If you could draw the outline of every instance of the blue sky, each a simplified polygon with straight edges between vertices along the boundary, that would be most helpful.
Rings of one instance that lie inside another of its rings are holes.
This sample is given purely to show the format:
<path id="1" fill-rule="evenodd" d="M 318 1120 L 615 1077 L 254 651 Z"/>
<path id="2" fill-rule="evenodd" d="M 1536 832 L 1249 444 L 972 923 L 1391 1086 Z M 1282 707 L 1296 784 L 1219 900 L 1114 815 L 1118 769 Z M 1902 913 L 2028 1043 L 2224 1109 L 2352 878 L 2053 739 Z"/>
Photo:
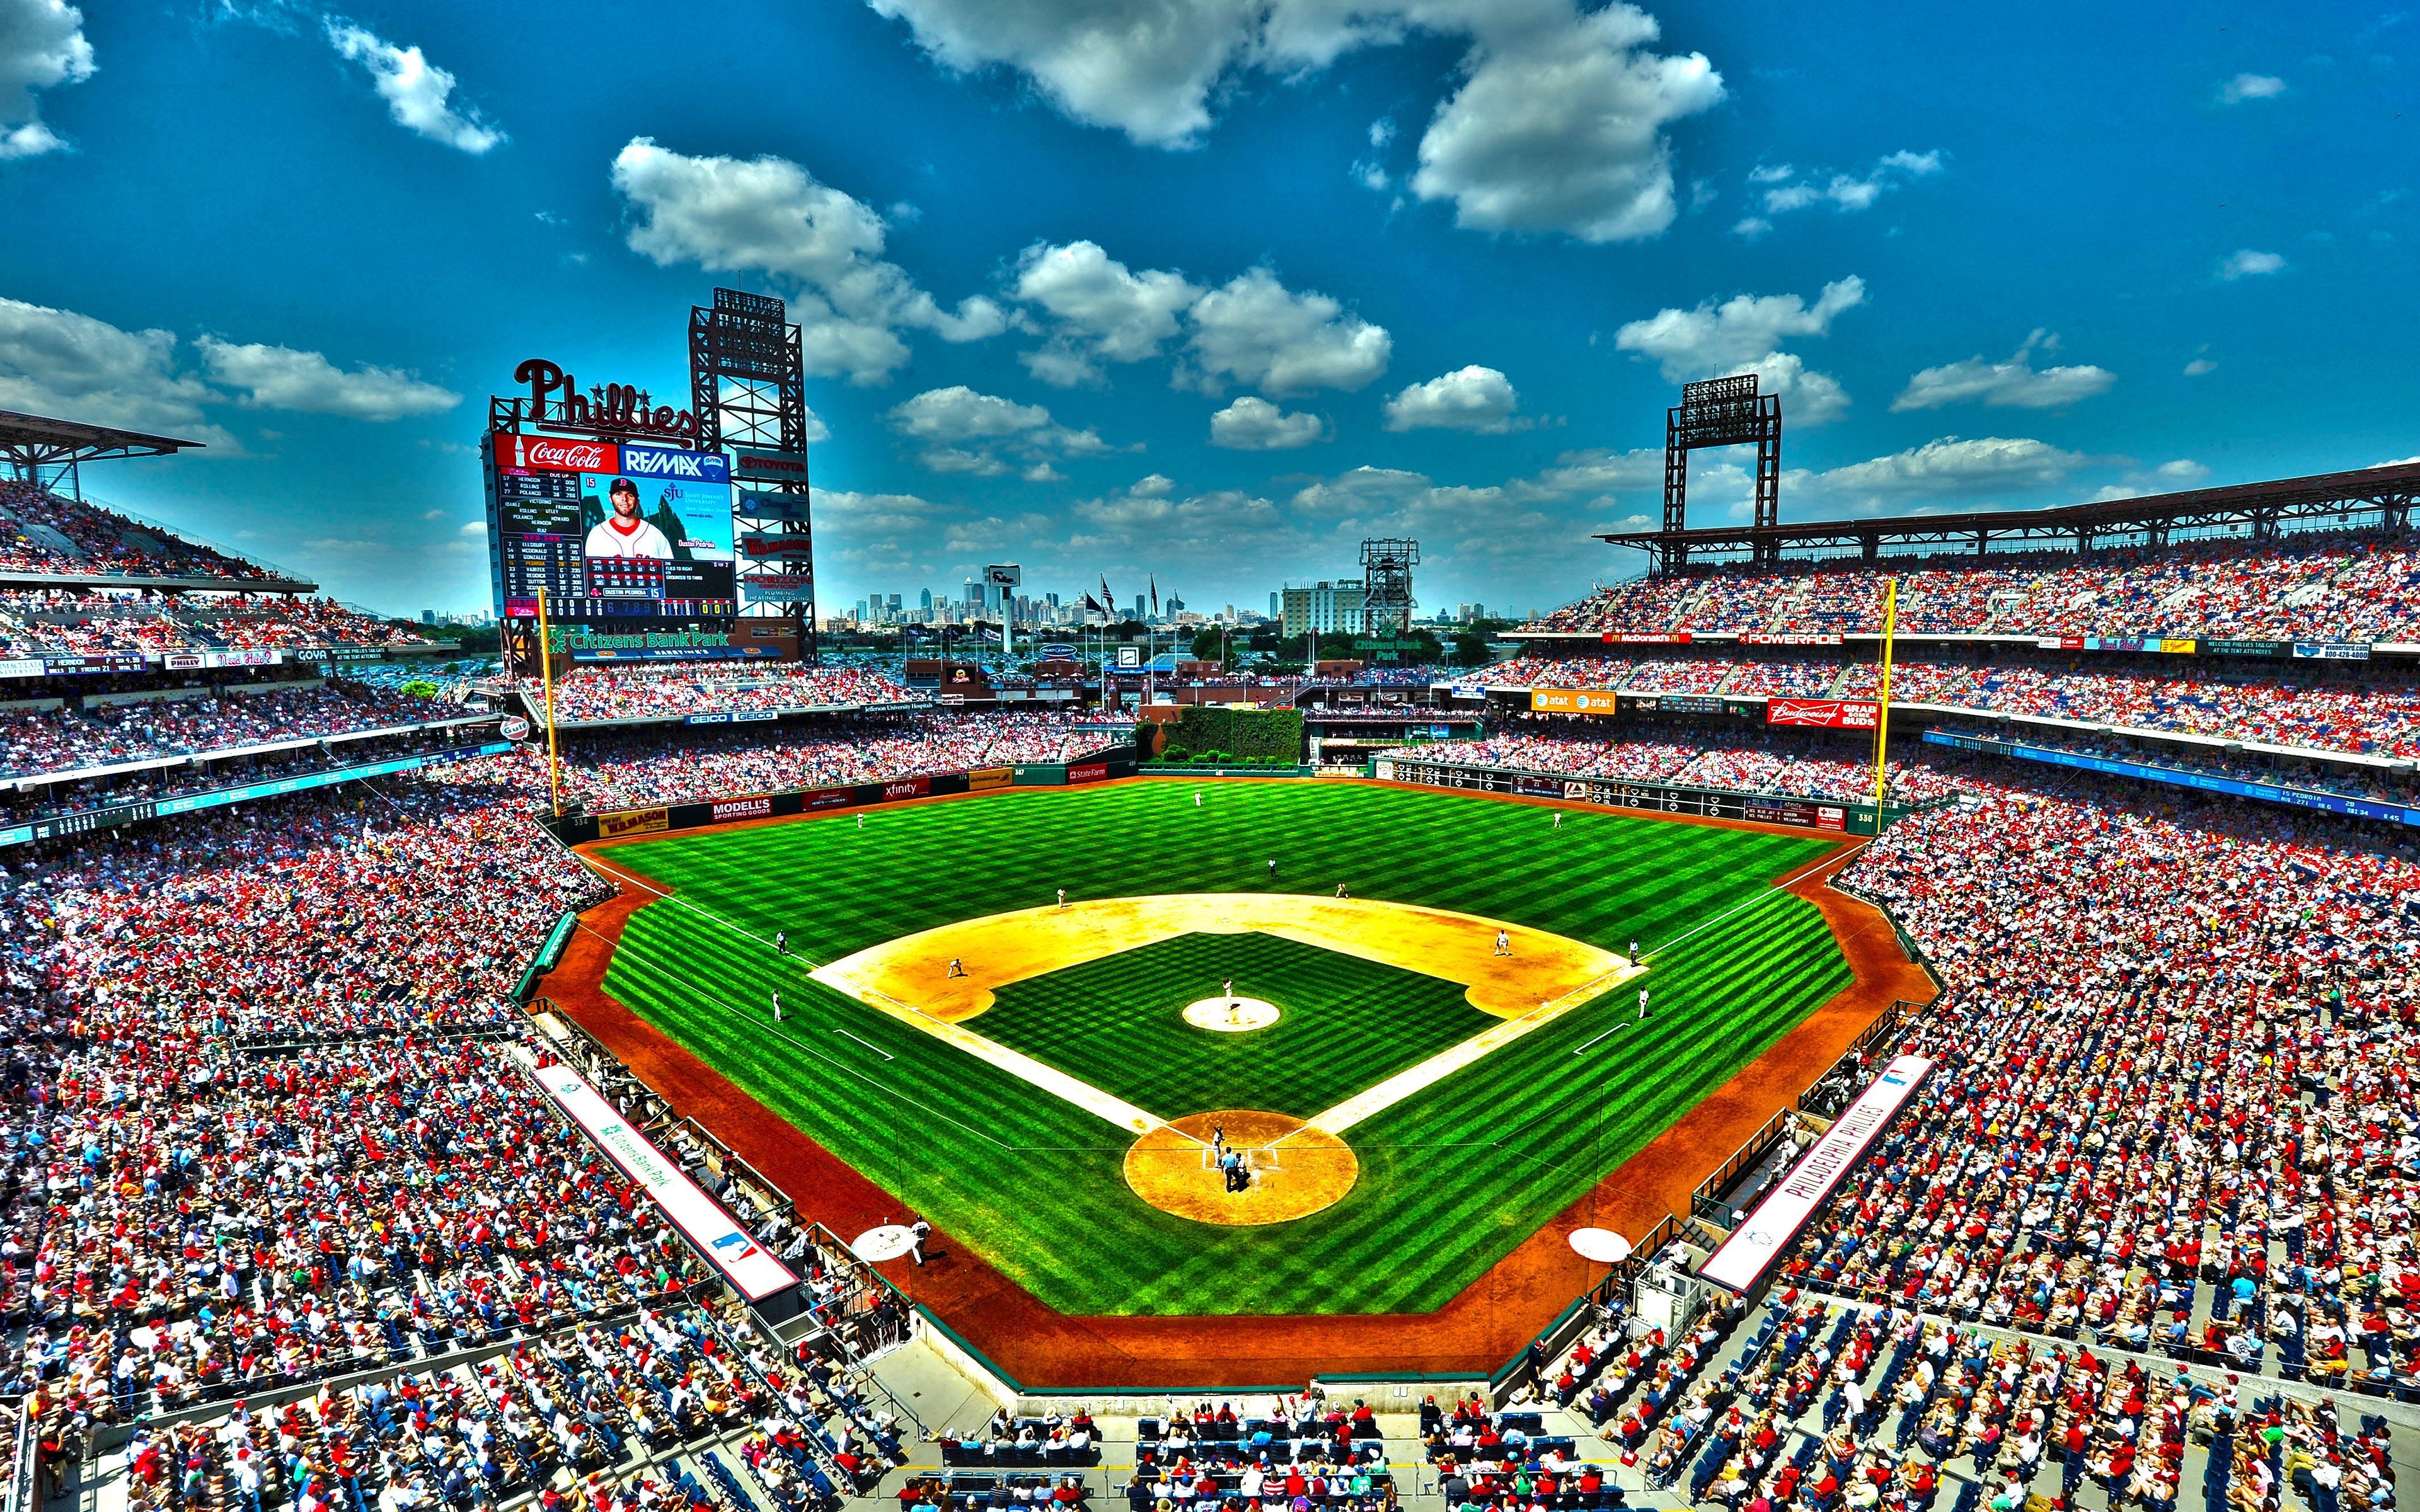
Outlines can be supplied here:
<path id="1" fill-rule="evenodd" d="M 1421 603 L 1548 606 L 1637 564 L 1586 536 L 1657 512 L 1662 412 L 1682 379 L 1753 367 L 1785 395 L 1784 518 L 2045 502 L 2365 465 L 2413 455 L 2418 21 L 2368 7 L 1594 8 L 1569 0 L 821 0 L 727 9 L 715 26 L 636 6 L 0 6 L 0 406 L 176 432 L 212 443 L 202 457 L 90 469 L 90 492 L 318 579 L 338 596 L 395 612 L 485 606 L 475 433 L 520 358 L 549 355 L 581 375 L 685 392 L 685 311 L 719 282 L 783 294 L 808 327 L 823 605 L 955 583 L 984 562 L 1020 561 L 1032 589 L 1140 588 L 1146 571 L 1194 607 L 1264 607 L 1270 587 L 1349 572 L 1363 534 L 1418 534 Z M 1731 518 L 1745 503 L 1738 454 L 1699 455 L 1692 521 Z"/>

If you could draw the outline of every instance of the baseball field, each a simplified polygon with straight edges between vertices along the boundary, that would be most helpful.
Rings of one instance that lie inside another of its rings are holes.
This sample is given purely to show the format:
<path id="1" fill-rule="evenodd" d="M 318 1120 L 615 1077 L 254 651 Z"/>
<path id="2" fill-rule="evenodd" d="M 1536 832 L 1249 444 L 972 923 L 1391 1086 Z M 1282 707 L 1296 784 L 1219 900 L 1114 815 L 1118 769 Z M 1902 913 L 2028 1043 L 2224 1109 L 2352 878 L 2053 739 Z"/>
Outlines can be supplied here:
<path id="1" fill-rule="evenodd" d="M 1816 907 L 1774 887 L 1831 853 L 1828 841 L 1352 783 L 1158 781 L 999 794 L 610 846 L 601 854 L 654 900 L 628 917 L 603 983 L 607 992 L 1055 1310 L 1073 1315 L 1425 1313 L 1440 1306 L 1851 981 L 1851 972 Z M 1248 1174 L 1239 1191 L 1220 1165 L 1230 1150 Z"/>

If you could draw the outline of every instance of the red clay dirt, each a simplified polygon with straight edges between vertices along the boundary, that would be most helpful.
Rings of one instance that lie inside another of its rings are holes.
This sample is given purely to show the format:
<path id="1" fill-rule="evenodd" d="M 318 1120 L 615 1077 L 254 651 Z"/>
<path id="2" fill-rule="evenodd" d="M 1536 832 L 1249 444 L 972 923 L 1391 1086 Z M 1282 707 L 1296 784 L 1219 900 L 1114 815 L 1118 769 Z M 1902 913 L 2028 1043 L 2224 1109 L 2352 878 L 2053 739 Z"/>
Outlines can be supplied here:
<path id="1" fill-rule="evenodd" d="M 1855 980 L 1441 1308 L 1429 1314 L 1184 1317 L 1069 1316 L 1049 1308 L 945 1233 L 934 1234 L 924 1268 L 901 1258 L 880 1266 L 886 1275 L 1017 1382 L 1032 1388 L 1178 1388 L 1297 1384 L 1313 1375 L 1408 1371 L 1482 1377 L 1501 1365 L 1606 1273 L 1569 1248 L 1571 1229 L 1602 1226 L 1637 1239 L 1669 1214 L 1687 1215 L 1696 1185 L 1824 1072 L 1896 1000 L 1930 1001 L 1937 986 L 1901 949 L 1890 923 L 1879 911 L 1825 886 L 1864 844 L 1849 840 L 1788 887 L 1823 911 Z M 631 912 L 659 893 L 628 886 L 621 897 L 591 909 L 540 991 L 684 1115 L 694 1117 L 843 1240 L 902 1216 L 906 1206 L 601 990 L 613 949 Z M 1683 815 L 1655 817 L 1806 838 L 1804 831 Z M 652 836 L 580 845 L 589 859 L 628 878 L 598 852 Z M 1604 811 L 1558 800 L 1462 793 L 1466 796 Z M 723 828 L 841 819 L 845 813 L 732 823 Z M 948 802 L 991 795 L 976 793 L 917 801 Z"/>

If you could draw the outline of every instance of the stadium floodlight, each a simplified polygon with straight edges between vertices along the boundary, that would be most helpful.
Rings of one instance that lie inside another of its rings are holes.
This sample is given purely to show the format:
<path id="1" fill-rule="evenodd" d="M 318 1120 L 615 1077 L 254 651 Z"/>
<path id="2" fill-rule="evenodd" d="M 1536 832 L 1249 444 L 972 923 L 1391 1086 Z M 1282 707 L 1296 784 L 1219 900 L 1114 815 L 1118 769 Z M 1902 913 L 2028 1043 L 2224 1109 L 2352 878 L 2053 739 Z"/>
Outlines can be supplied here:
<path id="1" fill-rule="evenodd" d="M 1668 409 L 1663 531 L 1670 538 L 1684 531 L 1688 453 L 1700 448 L 1750 444 L 1757 445 L 1754 523 L 1760 532 L 1776 525 L 1782 424 L 1779 395 L 1759 393 L 1757 374 L 1750 373 L 1685 383 L 1681 405 Z M 1674 541 L 1664 556 L 1668 568 L 1685 564 L 1686 547 Z M 1775 548 L 1761 538 L 1756 549 L 1760 561 L 1765 560 Z"/>

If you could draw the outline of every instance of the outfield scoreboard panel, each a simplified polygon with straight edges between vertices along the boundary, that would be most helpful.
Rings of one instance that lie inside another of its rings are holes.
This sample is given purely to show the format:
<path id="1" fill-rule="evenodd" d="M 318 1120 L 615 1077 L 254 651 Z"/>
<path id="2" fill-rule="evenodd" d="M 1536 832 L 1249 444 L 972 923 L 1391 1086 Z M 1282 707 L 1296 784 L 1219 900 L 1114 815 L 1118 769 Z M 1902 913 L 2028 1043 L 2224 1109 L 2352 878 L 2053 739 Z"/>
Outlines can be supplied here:
<path id="1" fill-rule="evenodd" d="M 647 443 L 490 431 L 483 440 L 493 599 L 499 619 L 534 619 L 542 589 L 551 619 L 566 623 L 729 619 L 738 609 L 737 558 L 729 463 L 722 455 Z"/>

